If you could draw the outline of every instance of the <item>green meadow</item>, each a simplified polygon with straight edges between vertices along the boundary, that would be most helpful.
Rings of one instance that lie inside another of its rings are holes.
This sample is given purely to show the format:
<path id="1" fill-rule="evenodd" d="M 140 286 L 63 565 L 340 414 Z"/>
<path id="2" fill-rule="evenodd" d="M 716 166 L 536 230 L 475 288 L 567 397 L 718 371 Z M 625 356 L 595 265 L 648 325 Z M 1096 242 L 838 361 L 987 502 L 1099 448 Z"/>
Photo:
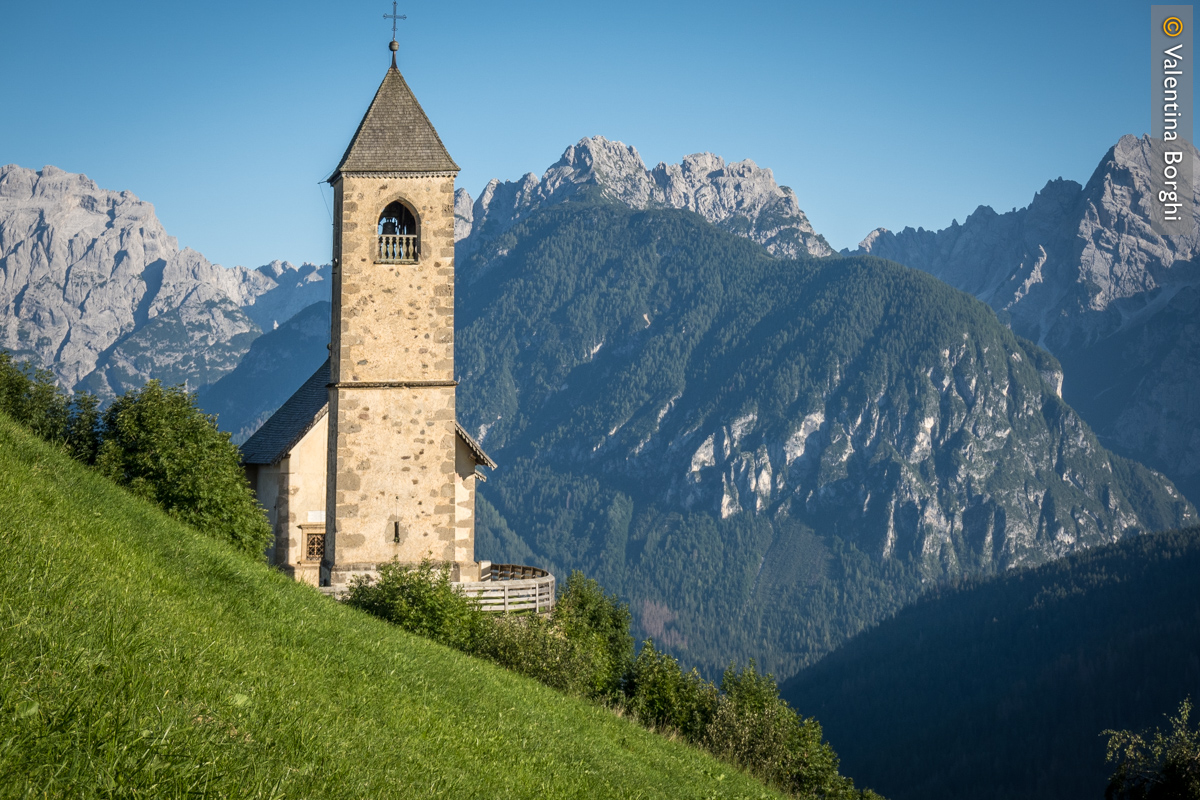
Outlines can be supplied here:
<path id="1" fill-rule="evenodd" d="M 114 485 L 0 416 L 0 797 L 520 798 L 739 798 L 780 797 L 751 778 L 695 749 L 651 733 L 599 706 L 559 694 L 532 681 L 418 637 L 337 603 L 198 533 Z"/>

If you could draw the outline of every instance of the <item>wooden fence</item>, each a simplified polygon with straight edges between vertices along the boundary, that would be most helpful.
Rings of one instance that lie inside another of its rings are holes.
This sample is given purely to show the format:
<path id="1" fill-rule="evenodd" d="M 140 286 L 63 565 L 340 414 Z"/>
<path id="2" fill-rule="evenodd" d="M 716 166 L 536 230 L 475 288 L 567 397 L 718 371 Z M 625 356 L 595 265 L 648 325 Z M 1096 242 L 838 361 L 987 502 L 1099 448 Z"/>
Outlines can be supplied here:
<path id="1" fill-rule="evenodd" d="M 450 584 L 464 596 L 475 598 L 484 612 L 503 613 L 530 611 L 537 613 L 547 613 L 553 609 L 555 598 L 555 579 L 553 575 L 539 568 L 517 565 L 490 565 L 481 574 L 481 580 L 477 582 L 462 582 Z"/>

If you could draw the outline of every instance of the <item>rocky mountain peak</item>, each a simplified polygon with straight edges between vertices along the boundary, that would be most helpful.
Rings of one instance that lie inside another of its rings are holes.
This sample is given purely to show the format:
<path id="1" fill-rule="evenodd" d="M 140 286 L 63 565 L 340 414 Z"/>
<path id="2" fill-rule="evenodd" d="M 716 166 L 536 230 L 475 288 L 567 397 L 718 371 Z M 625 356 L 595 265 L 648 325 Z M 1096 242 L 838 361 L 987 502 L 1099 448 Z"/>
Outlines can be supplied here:
<path id="1" fill-rule="evenodd" d="M 561 188 L 595 185 L 602 187 L 607 195 L 636 208 L 644 208 L 648 200 L 647 185 L 648 171 L 636 148 L 599 136 L 582 138 L 577 144 L 567 148 L 560 159 L 546 171 L 543 179 L 553 192 Z"/>
<path id="2" fill-rule="evenodd" d="M 712 223 L 763 244 L 770 252 L 787 258 L 802 255 L 826 256 L 834 252 L 813 229 L 790 188 L 778 186 L 770 169 L 762 169 L 749 159 L 729 164 L 713 153 L 691 154 L 677 164 L 661 163 L 649 170 L 635 148 L 600 136 L 588 137 L 567 148 L 560 159 L 538 179 L 532 172 L 513 182 L 490 181 L 476 201 L 462 188 L 456 194 L 456 236 L 464 253 L 474 252 L 484 240 L 500 234 L 536 209 L 565 200 L 588 186 L 597 186 L 607 196 L 636 209 L 657 208 L 679 208 L 695 211 Z"/>
<path id="3" fill-rule="evenodd" d="M 260 327 L 270 327 L 325 296 L 317 283 L 323 276 L 322 267 L 275 262 L 257 270 L 216 266 L 195 251 L 182 248 L 163 228 L 152 206 L 130 192 L 101 189 L 89 177 L 48 166 L 38 171 L 10 164 L 0 167 L 0 346 L 51 369 L 66 387 L 84 386 L 107 397 L 154 376 L 195 386 L 214 380 L 234 365 Z"/>
<path id="4" fill-rule="evenodd" d="M 1187 235 L 1162 236 L 1151 230 L 1149 208 L 1153 198 L 1150 138 L 1125 135 L 1108 153 L 1083 189 L 1077 231 L 1082 244 L 1080 255 L 1080 276 L 1097 287 L 1088 305 L 1092 310 L 1104 310 L 1112 304 L 1157 288 L 1196 282 L 1200 275 L 1194 262 L 1200 252 L 1200 228 L 1196 227 Z M 1200 212 L 1200 196 L 1193 187 L 1194 208 Z M 1192 147 L 1192 159 L 1200 158 Z"/>
<path id="5" fill-rule="evenodd" d="M 897 234 L 877 228 L 860 243 L 857 253 L 876 255 L 928 271 L 955 286 L 969 292 L 1006 314 L 1018 332 L 1054 349 L 1072 339 L 1092 339 L 1109 334 L 1128 317 L 1131 305 L 1142 306 L 1144 293 L 1192 284 L 1200 278 L 1195 260 L 1200 251 L 1200 229 L 1183 236 L 1161 236 L 1151 229 L 1148 211 L 1152 193 L 1150 139 L 1126 135 L 1108 151 L 1085 186 L 1061 178 L 1049 181 L 1026 208 L 1000 214 L 981 205 L 964 223 L 936 231 L 907 228 Z M 1106 312 L 1111 308 L 1120 313 L 1083 321 L 1080 312 Z"/>
<path id="6" fill-rule="evenodd" d="M 1165 471 L 1190 493 L 1200 491 L 1200 436 L 1192 433 L 1200 422 L 1200 406 L 1190 400 L 1197 392 L 1200 358 L 1193 322 L 1200 292 L 1200 197 L 1193 188 L 1198 225 L 1190 234 L 1163 236 L 1153 232 L 1149 216 L 1154 166 L 1149 138 L 1126 135 L 1105 154 L 1085 185 L 1061 178 L 1047 182 L 1026 207 L 1000 214 L 981 206 L 962 224 L 935 231 L 907 228 L 895 234 L 879 228 L 865 237 L 858 250 L 926 271 L 988 303 L 1016 332 L 1051 350 L 1065 365 L 1064 397 L 1084 412 L 1105 441 L 1124 453 Z"/>
<path id="7" fill-rule="evenodd" d="M 873 230 L 859 242 L 856 253 L 872 253 L 876 246 L 876 241 L 882 236 L 892 233 L 886 228 L 880 227 Z M 850 252 L 847 248 L 842 254 L 849 254 Z"/>

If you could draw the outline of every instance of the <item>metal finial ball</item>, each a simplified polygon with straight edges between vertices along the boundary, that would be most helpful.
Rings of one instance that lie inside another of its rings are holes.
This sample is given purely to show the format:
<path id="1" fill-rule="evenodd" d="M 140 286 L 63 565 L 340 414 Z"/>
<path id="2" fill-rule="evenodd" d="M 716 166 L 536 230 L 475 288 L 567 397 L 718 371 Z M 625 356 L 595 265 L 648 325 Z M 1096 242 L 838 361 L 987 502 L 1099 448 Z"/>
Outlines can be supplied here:
<path id="1" fill-rule="evenodd" d="M 389 44 L 389 48 L 393 53 L 398 51 L 398 41 L 392 40 Z"/>

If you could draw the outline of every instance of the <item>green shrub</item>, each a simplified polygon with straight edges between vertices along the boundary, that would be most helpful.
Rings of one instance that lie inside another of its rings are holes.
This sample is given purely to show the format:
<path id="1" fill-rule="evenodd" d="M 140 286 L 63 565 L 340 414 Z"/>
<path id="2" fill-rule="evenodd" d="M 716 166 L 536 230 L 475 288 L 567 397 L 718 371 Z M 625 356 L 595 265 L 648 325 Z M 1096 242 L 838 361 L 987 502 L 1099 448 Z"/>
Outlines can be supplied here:
<path id="1" fill-rule="evenodd" d="M 64 442 L 70 455 L 84 464 L 94 465 L 99 454 L 101 417 L 98 397 L 82 391 L 74 396 L 64 433 Z"/>
<path id="2" fill-rule="evenodd" d="M 740 672 L 732 665 L 725 671 L 715 714 L 705 734 L 705 747 L 716 756 L 744 768 L 797 797 L 806 798 L 849 798 L 874 795 L 855 791 L 851 780 L 838 774 L 838 759 L 831 746 L 823 742 L 820 725 L 812 718 L 802 719 L 778 694 L 777 684 L 772 676 L 759 674 L 753 661 Z"/>
<path id="3" fill-rule="evenodd" d="M 1118 767 L 1111 777 L 1105 793 L 1106 800 L 1200 800 L 1200 729 L 1193 729 L 1189 724 L 1191 701 L 1185 698 L 1174 718 L 1169 718 L 1170 731 L 1155 730 L 1152 734 L 1108 730 L 1107 760 L 1118 762 Z"/>
<path id="4" fill-rule="evenodd" d="M 487 635 L 480 640 L 474 654 L 518 672 L 565 693 L 592 699 L 606 699 L 594 689 L 607 672 L 608 664 L 604 651 L 589 637 L 569 636 L 555 620 L 533 615 L 505 615 L 492 618 Z"/>
<path id="5" fill-rule="evenodd" d="M 83 392 L 71 398 L 55 383 L 52 373 L 48 370 L 35 368 L 29 362 L 17 363 L 7 351 L 0 351 L 0 410 L 46 441 L 64 446 L 71 455 L 89 465 L 94 462 L 99 440 L 98 399 L 93 395 Z"/>
<path id="6" fill-rule="evenodd" d="M 633 660 L 634 642 L 629 630 L 631 621 L 628 605 L 620 602 L 616 595 L 608 595 L 596 580 L 586 578 L 581 571 L 573 571 L 568 578 L 565 590 L 556 605 L 553 614 L 554 623 L 566 638 L 588 652 L 592 668 L 587 678 L 588 685 L 583 693 L 588 697 L 614 699 L 621 693 L 623 680 Z"/>
<path id="7" fill-rule="evenodd" d="M 689 742 L 701 743 L 718 707 L 718 690 L 712 683 L 703 679 L 695 669 L 688 673 L 684 673 L 677 660 L 671 656 L 656 649 L 651 641 L 647 641 L 631 665 L 626 681 L 626 707 L 642 724 L 656 729 L 676 731 Z"/>
<path id="8" fill-rule="evenodd" d="M 19 364 L 13 361 L 11 354 L 4 352 L 0 354 L 0 408 L 44 440 L 61 443 L 68 420 L 68 404 L 65 394 L 54 382 L 52 373 L 47 370 L 35 368 L 27 362 Z"/>
<path id="9" fill-rule="evenodd" d="M 229 434 L 218 430 L 214 419 L 196 407 L 195 396 L 178 387 L 165 388 L 153 379 L 140 390 L 130 391 L 116 400 L 103 414 L 100 448 L 95 462 L 101 473 L 140 496 L 156 503 L 169 514 L 211 536 L 230 542 L 243 551 L 262 559 L 272 535 L 268 521 L 258 505 L 242 469 L 240 455 Z"/>
<path id="10" fill-rule="evenodd" d="M 453 590 L 449 577 L 449 567 L 425 561 L 416 568 L 393 561 L 379 565 L 378 578 L 374 580 L 361 576 L 352 578 L 346 603 L 391 622 L 409 631 L 461 650 L 473 653 L 487 626 L 487 621 L 474 602 Z"/>
<path id="11" fill-rule="evenodd" d="M 491 616 L 480 610 L 474 600 L 455 592 L 449 579 L 449 568 L 426 561 L 415 567 L 393 561 L 380 565 L 377 579 L 359 577 L 352 579 L 346 603 L 391 622 L 405 629 L 521 673 L 568 694 L 594 699 L 612 699 L 624 674 L 621 634 L 628 638 L 628 611 L 582 575 L 572 576 L 562 602 L 564 607 L 549 619 L 534 614 Z"/>

